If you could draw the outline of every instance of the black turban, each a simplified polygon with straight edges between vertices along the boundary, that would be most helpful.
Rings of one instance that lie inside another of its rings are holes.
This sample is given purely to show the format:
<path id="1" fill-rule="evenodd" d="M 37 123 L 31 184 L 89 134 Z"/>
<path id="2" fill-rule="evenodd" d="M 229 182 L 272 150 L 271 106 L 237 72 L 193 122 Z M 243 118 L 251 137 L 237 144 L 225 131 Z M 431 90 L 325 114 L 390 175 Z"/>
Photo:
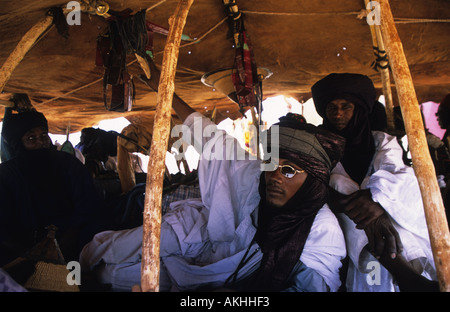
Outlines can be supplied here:
<path id="1" fill-rule="evenodd" d="M 22 141 L 22 137 L 30 130 L 37 127 L 42 127 L 48 131 L 48 124 L 47 120 L 43 114 L 39 112 L 35 111 L 27 111 L 16 114 L 10 114 L 7 124 L 3 126 L 2 132 L 2 136 L 13 151 L 17 151 L 23 147 Z"/>
<path id="2" fill-rule="evenodd" d="M 328 103 L 336 99 L 345 99 L 357 105 L 364 110 L 367 115 L 371 113 L 376 101 L 376 91 L 370 78 L 364 75 L 348 73 L 332 73 L 315 83 L 311 89 L 314 102 L 317 112 L 323 118 L 327 117 L 325 111 Z"/>
<path id="3" fill-rule="evenodd" d="M 278 148 L 280 158 L 288 159 L 298 165 L 308 173 L 328 185 L 329 175 L 330 172 L 341 158 L 344 152 L 345 140 L 340 136 L 326 130 L 307 123 L 297 117 L 297 114 L 288 113 L 286 116 L 281 117 L 279 122 L 273 125 L 268 131 L 268 144 L 271 149 Z M 273 126 L 278 126 L 278 142 L 271 142 L 271 133 L 277 129 Z"/>
<path id="4" fill-rule="evenodd" d="M 346 140 L 346 147 L 344 155 L 341 161 L 345 169 L 352 179 L 360 184 L 366 175 L 373 157 L 375 149 L 373 136 L 371 132 L 370 115 L 376 102 L 376 91 L 372 82 L 367 76 L 359 74 L 343 73 L 339 74 L 333 73 L 318 81 L 312 88 L 312 95 L 316 109 L 319 114 L 323 119 L 323 127 L 328 130 L 343 136 Z M 337 130 L 328 120 L 326 116 L 326 106 L 332 101 L 337 99 L 344 99 L 353 103 L 355 107 L 353 116 L 348 125 L 342 130 Z"/>

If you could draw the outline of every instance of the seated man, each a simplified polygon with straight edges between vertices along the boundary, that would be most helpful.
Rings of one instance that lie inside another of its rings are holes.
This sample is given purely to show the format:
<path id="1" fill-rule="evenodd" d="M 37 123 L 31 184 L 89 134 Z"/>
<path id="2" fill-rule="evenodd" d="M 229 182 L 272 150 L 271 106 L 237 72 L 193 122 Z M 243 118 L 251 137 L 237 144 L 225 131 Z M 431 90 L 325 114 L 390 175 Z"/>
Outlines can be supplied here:
<path id="1" fill-rule="evenodd" d="M 66 261 L 77 260 L 83 245 L 91 240 L 94 234 L 105 229 L 102 225 L 100 212 L 103 204 L 97 194 L 91 177 L 82 163 L 72 155 L 61 151 L 57 151 L 48 134 L 48 126 L 47 121 L 43 114 L 33 110 L 9 115 L 8 123 L 4 125 L 2 136 L 8 145 L 12 158 L 0 164 L 0 267 L 21 256 L 43 238 L 47 235 L 46 227 L 54 224 L 57 228 L 56 237 Z"/>
<path id="2" fill-rule="evenodd" d="M 240 146 L 236 140 L 217 128 L 209 119 L 194 111 L 175 95 L 173 107 L 180 118 L 193 134 L 201 155 L 198 172 L 202 198 L 173 202 L 168 212 L 162 217 L 160 251 L 161 265 L 159 291 L 211 290 L 226 287 L 234 290 L 289 291 L 337 291 L 340 285 L 339 269 L 346 254 L 343 235 L 336 218 L 326 204 L 330 171 L 339 159 L 343 149 L 343 139 L 309 124 L 299 122 L 294 115 L 287 116 L 269 130 L 271 151 L 279 150 L 279 159 L 271 158 L 275 165 L 268 171 L 261 170 L 273 164 L 262 164 L 260 160 L 248 156 L 242 160 L 237 160 L 236 153 Z M 80 257 L 82 269 L 96 272 L 102 283 L 111 284 L 114 290 L 129 290 L 136 284 L 140 284 L 142 233 L 142 226 L 131 230 L 99 233 L 83 250 Z M 223 158 L 210 156 L 222 146 Z M 207 128 L 214 136 L 201 136 Z M 204 129 L 195 135 L 197 129 Z"/>
<path id="3" fill-rule="evenodd" d="M 380 131 L 372 131 L 369 116 L 376 99 L 376 93 L 372 82 L 367 76 L 356 74 L 330 74 L 312 86 L 312 96 L 318 113 L 323 119 L 322 127 L 346 138 L 345 152 L 339 164 L 333 169 L 330 180 L 332 199 L 329 206 L 338 214 L 345 236 L 350 260 L 347 278 L 347 291 L 387 291 L 410 290 L 438 290 L 437 283 L 429 282 L 437 279 L 419 186 L 412 168 L 404 164 L 402 157 L 403 152 L 395 137 Z"/>

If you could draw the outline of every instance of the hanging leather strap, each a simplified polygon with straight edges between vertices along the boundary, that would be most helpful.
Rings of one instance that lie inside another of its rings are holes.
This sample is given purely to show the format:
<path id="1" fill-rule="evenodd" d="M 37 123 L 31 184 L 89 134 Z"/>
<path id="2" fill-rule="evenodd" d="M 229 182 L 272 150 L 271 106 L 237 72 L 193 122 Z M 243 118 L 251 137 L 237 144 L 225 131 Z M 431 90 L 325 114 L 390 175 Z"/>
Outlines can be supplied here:
<path id="1" fill-rule="evenodd" d="M 108 19 L 109 25 L 109 32 L 105 35 L 99 37 L 97 42 L 96 65 L 105 67 L 103 79 L 103 98 L 105 108 L 109 111 L 115 111 L 122 112 L 131 111 L 134 102 L 135 94 L 134 84 L 131 77 L 128 72 L 126 64 L 127 50 L 126 48 L 128 43 L 124 41 L 122 27 L 123 20 L 129 17 L 131 10 L 126 10 L 116 13 Z"/>
<path id="2" fill-rule="evenodd" d="M 256 63 L 252 53 L 250 41 L 245 31 L 241 32 L 242 40 L 242 45 L 236 48 L 235 63 L 232 78 L 241 112 L 245 111 L 245 107 L 249 107 L 257 106 L 258 102 L 255 93 L 255 89 L 257 85 L 258 81 Z"/>
<path id="3" fill-rule="evenodd" d="M 103 81 L 103 96 L 105 108 L 110 111 L 114 111 L 123 112 L 131 111 L 134 102 L 135 94 L 135 90 L 134 83 L 127 71 L 122 71 L 120 74 L 118 84 L 108 84 L 108 78 L 106 75 L 106 71 Z"/>
<path id="4" fill-rule="evenodd" d="M 241 113 L 245 113 L 245 110 L 249 107 L 256 106 L 259 112 L 258 93 L 258 84 L 257 68 L 249 38 L 245 30 L 243 19 L 243 15 L 238 8 L 235 0 L 223 0 L 229 18 L 230 26 L 230 31 L 233 37 L 235 45 L 235 61 L 232 75 L 232 79 Z"/>

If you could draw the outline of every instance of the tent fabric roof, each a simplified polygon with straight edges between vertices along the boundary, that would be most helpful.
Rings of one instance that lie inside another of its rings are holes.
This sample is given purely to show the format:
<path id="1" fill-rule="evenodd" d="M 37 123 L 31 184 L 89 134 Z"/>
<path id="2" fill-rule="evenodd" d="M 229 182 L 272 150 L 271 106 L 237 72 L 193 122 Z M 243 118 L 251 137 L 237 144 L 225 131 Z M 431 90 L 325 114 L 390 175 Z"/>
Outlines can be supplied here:
<path id="1" fill-rule="evenodd" d="M 273 75 L 262 83 L 264 97 L 283 94 L 305 101 L 310 98 L 310 87 L 319 79 L 332 72 L 355 72 L 368 75 L 381 93 L 380 74 L 372 66 L 375 59 L 370 31 L 367 21 L 359 16 L 364 6 L 364 1 L 347 0 L 339 1 L 315 1 L 254 0 L 236 2 L 243 15 L 245 26 L 251 40 L 257 65 L 271 70 Z M 64 134 L 69 121 L 73 132 L 94 125 L 104 119 L 123 116 L 132 122 L 143 125 L 151 132 L 156 102 L 156 94 L 136 78 L 142 71 L 133 54 L 128 57 L 129 73 L 135 77 L 136 99 L 132 111 L 124 113 L 107 111 L 103 105 L 102 84 L 103 68 L 95 65 L 96 44 L 98 36 L 104 33 L 108 26 L 104 17 L 86 13 L 81 13 L 81 25 L 69 26 L 69 37 L 65 40 L 53 26 L 31 49 L 13 72 L 3 91 L 5 97 L 10 93 L 19 92 L 28 94 L 34 106 L 47 116 L 51 132 Z M 188 103 L 200 112 L 210 114 L 215 106 L 219 119 L 240 117 L 239 107 L 223 94 L 203 84 L 200 79 L 204 73 L 233 66 L 235 52 L 227 21 L 227 14 L 222 1 L 194 0 L 183 32 L 195 41 L 181 41 L 176 78 L 176 92 Z M 430 101 L 439 102 L 450 90 L 450 0 L 429 0 L 405 1 L 391 0 L 390 4 L 411 72 L 419 103 Z M 67 6 L 67 1 L 10 1 L 2 0 L 0 7 L 0 64 L 4 63 L 24 34 L 43 17 L 52 6 Z M 146 20 L 169 29 L 169 20 L 179 1 L 106 1 L 112 10 L 119 11 L 129 8 L 135 13 L 149 7 Z M 153 42 L 155 64 L 161 65 L 166 36 L 156 33 Z M 396 96 L 394 83 L 391 78 L 395 105 Z M 0 113 L 3 117 L 3 106 Z"/>

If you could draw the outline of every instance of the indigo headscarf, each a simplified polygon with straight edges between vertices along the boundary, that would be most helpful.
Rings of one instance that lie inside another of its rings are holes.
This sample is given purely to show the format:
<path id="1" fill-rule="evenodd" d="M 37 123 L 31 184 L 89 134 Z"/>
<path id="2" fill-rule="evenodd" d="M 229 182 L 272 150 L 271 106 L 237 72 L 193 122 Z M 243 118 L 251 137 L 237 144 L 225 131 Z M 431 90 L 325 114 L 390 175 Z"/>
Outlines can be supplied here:
<path id="1" fill-rule="evenodd" d="M 343 153 L 345 140 L 341 137 L 300 120 L 295 114 L 288 114 L 287 116 L 280 118 L 280 122 L 274 125 L 279 126 L 280 139 L 278 144 L 272 144 L 269 148 L 279 148 L 279 156 L 289 160 L 296 164 L 306 171 L 308 175 L 304 183 L 297 193 L 286 203 L 284 207 L 273 209 L 266 204 L 265 179 L 263 172 L 260 181 L 259 190 L 261 198 L 258 214 L 258 226 L 255 239 L 261 249 L 263 256 L 260 267 L 251 280 L 248 289 L 255 291 L 279 291 L 285 288 L 290 274 L 295 265 L 299 260 L 315 217 L 320 208 L 326 203 L 328 196 L 328 183 L 330 171 L 339 160 Z M 300 145 L 301 141 L 305 142 L 306 147 Z"/>
<path id="2" fill-rule="evenodd" d="M 11 154 L 16 156 L 20 153 L 24 151 L 24 147 L 22 141 L 22 137 L 30 130 L 37 127 L 42 127 L 48 131 L 48 124 L 47 120 L 43 114 L 39 112 L 35 111 L 27 111 L 16 114 L 11 114 L 8 119 L 7 124 L 5 124 L 2 131 L 2 135 L 11 150 Z"/>

